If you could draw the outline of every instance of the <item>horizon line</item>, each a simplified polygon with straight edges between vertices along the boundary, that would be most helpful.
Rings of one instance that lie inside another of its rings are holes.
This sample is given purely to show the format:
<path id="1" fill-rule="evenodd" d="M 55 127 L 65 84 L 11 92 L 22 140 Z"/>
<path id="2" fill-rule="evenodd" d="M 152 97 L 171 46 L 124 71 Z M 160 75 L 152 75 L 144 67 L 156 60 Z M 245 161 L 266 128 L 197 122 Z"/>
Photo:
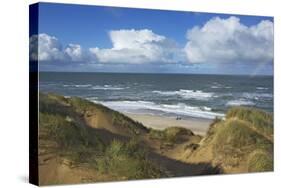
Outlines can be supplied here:
<path id="1" fill-rule="evenodd" d="M 113 72 L 91 71 L 38 71 L 38 74 L 43 73 L 91 73 L 110 74 L 108 73 L 113 74 L 163 74 L 180 75 L 213 75 L 230 76 L 253 76 L 251 77 L 258 76 L 274 76 L 274 74 L 254 74 L 256 75 L 248 74 L 232 74 L 208 73 L 186 73 L 168 72 Z"/>

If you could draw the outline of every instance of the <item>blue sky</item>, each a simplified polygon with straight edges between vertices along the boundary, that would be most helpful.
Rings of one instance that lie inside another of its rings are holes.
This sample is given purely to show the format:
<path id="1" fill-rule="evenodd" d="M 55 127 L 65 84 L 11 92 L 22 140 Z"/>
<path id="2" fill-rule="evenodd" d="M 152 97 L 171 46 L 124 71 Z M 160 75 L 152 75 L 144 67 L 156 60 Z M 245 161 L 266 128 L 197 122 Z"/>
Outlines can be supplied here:
<path id="1" fill-rule="evenodd" d="M 176 11 L 171 11 L 109 7 L 61 4 L 40 3 L 39 14 L 39 44 L 43 47 L 39 49 L 40 71 L 69 71 L 136 72 L 136 69 L 145 72 L 197 73 L 232 74 L 272 74 L 273 60 L 273 18 L 269 17 L 200 13 Z"/>

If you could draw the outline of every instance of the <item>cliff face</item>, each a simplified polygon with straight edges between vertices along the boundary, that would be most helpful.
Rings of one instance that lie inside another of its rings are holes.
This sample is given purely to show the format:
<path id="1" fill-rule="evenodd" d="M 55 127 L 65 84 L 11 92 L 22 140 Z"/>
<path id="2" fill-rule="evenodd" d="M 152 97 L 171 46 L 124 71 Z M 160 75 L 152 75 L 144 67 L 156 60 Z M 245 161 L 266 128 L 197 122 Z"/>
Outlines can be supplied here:
<path id="1" fill-rule="evenodd" d="M 225 120 L 215 120 L 213 124 L 211 124 L 208 132 L 205 138 L 201 142 L 197 150 L 193 152 L 191 156 L 187 158 L 187 162 L 210 162 L 214 165 L 217 165 L 221 167 L 225 173 L 233 173 L 254 172 L 269 171 L 273 171 L 273 117 L 272 115 L 262 111 L 254 109 L 240 107 L 231 109 L 228 112 Z"/>
<path id="2" fill-rule="evenodd" d="M 206 174 L 273 171 L 273 116 L 262 111 L 245 108 L 234 108 L 229 111 L 224 120 L 217 119 L 211 124 L 208 132 L 205 137 L 200 136 L 187 129 L 178 127 L 171 127 L 161 131 L 147 128 L 141 124 L 120 113 L 98 104 L 74 97 L 66 98 L 61 95 L 40 93 L 39 102 L 39 180 L 41 185 L 91 182 L 136 179 L 186 176 Z"/>

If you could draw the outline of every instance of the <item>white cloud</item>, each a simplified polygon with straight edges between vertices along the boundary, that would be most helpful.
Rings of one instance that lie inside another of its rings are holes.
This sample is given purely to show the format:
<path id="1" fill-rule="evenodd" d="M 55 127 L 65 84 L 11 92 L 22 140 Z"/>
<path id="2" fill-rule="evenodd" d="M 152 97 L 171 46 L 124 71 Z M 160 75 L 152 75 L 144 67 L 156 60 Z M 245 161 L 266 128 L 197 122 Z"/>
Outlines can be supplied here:
<path id="1" fill-rule="evenodd" d="M 30 41 L 30 46 L 31 58 L 33 59 L 37 59 L 37 57 L 39 61 L 44 61 L 59 60 L 63 60 L 64 58 L 64 56 L 62 52 L 62 47 L 57 38 L 52 36 L 50 36 L 44 33 L 40 34 L 31 36 Z M 37 52 L 37 47 L 38 49 L 38 55 Z"/>
<path id="2" fill-rule="evenodd" d="M 37 60 L 38 58 L 38 38 L 37 40 L 38 36 L 36 35 L 32 35 L 29 39 L 29 55 L 31 60 Z"/>
<path id="3" fill-rule="evenodd" d="M 82 49 L 82 47 L 80 45 L 76 44 L 68 44 L 64 50 L 64 53 L 73 61 L 83 61 L 84 55 Z"/>
<path id="4" fill-rule="evenodd" d="M 188 41 L 185 47 L 185 50 L 188 61 L 192 63 L 248 63 L 246 62 L 269 63 L 273 61 L 273 23 L 270 21 L 262 21 L 256 25 L 248 27 L 240 22 L 239 18 L 233 16 L 226 19 L 222 19 L 218 17 L 213 18 L 207 22 L 201 27 L 197 26 L 187 31 L 187 37 Z"/>
<path id="5" fill-rule="evenodd" d="M 80 45 L 78 44 L 69 44 L 64 48 L 57 38 L 44 33 L 42 33 L 38 35 L 34 35 L 30 37 L 30 57 L 32 60 L 47 61 L 52 61 L 73 62 L 88 62 L 95 61 L 96 59 L 88 50 L 84 51 Z"/>
<path id="6" fill-rule="evenodd" d="M 90 51 L 95 54 L 100 62 L 119 63 L 136 63 L 134 64 L 143 63 L 172 63 L 177 62 L 182 60 L 184 56 L 183 50 L 178 47 L 176 43 L 168 39 L 164 36 L 159 35 L 154 33 L 150 30 L 145 29 L 141 30 L 136 30 L 133 29 L 129 30 L 115 30 L 109 32 L 109 36 L 113 46 L 112 48 L 107 49 L 91 48 Z"/>

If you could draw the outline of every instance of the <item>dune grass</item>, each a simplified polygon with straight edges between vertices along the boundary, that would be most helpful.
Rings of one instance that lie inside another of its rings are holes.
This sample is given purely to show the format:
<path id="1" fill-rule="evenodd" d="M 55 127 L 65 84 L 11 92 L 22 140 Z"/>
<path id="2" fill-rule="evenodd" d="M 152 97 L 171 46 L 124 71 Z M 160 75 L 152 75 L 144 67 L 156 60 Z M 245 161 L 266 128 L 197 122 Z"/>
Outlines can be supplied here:
<path id="1" fill-rule="evenodd" d="M 133 134 L 136 135 L 140 135 L 142 133 L 147 133 L 148 131 L 149 130 L 140 123 L 136 121 L 135 121 L 128 117 L 123 114 L 116 111 L 114 111 L 111 116 L 112 117 L 112 121 L 115 126 L 120 126 L 118 127 L 124 128 L 128 130 Z"/>
<path id="2" fill-rule="evenodd" d="M 147 151 L 139 143 L 136 138 L 133 137 L 128 140 L 113 140 L 110 144 L 106 144 L 103 140 L 103 135 L 95 129 L 87 126 L 83 120 L 85 113 L 100 110 L 101 113 L 105 113 L 109 118 L 114 116 L 113 121 L 114 126 L 119 126 L 125 129 L 130 129 L 136 135 L 146 132 L 146 128 L 143 128 L 142 124 L 136 122 L 121 114 L 101 105 L 90 102 L 76 97 L 66 98 L 52 94 L 44 94 L 40 93 L 39 134 L 39 149 L 48 153 L 50 152 L 55 153 L 59 156 L 66 158 L 72 162 L 69 163 L 73 166 L 85 165 L 89 168 L 94 169 L 101 174 L 108 174 L 118 180 L 125 179 L 132 179 L 155 178 L 160 177 L 165 173 L 162 170 L 147 158 Z"/>
<path id="3" fill-rule="evenodd" d="M 39 116 L 40 116 L 39 121 L 40 126 L 40 130 L 43 134 L 39 136 L 44 136 L 45 139 L 47 139 L 55 141 L 60 148 L 66 148 L 78 145 L 87 145 L 89 144 L 88 140 L 86 136 L 86 132 L 82 129 L 77 127 L 73 122 L 67 120 L 67 118 L 60 115 L 57 115 L 45 113 L 40 113 Z"/>
<path id="4" fill-rule="evenodd" d="M 49 152 L 56 153 L 59 157 L 64 157 L 70 160 L 72 165 L 79 165 L 83 163 L 88 163 L 91 167 L 95 165 L 94 158 L 102 153 L 105 149 L 105 145 L 100 137 L 91 130 L 90 130 L 85 127 L 79 127 L 79 125 L 71 120 L 69 117 L 64 117 L 60 115 L 56 115 L 44 113 L 40 113 L 40 122 L 39 145 L 39 149 L 46 149 L 47 153 Z"/>
<path id="5" fill-rule="evenodd" d="M 272 171 L 273 169 L 273 155 L 266 152 L 262 150 L 256 150 L 258 151 L 254 151 L 249 157 L 248 162 L 248 171 L 251 172 L 268 171 Z"/>
<path id="6" fill-rule="evenodd" d="M 238 167 L 247 160 L 249 162 L 243 165 L 247 165 L 249 171 L 269 171 L 273 169 L 273 162 L 272 158 L 273 150 L 273 143 L 272 139 L 273 133 L 273 118 L 271 114 L 257 109 L 241 107 L 236 107 L 229 110 L 225 120 L 215 120 L 211 126 L 207 134 L 206 142 L 213 147 L 213 154 L 215 157 L 214 161 L 222 163 L 225 167 L 232 168 Z"/>
<path id="7" fill-rule="evenodd" d="M 168 127 L 167 129 L 161 130 L 150 129 L 149 136 L 150 138 L 155 139 L 161 140 L 163 142 L 171 144 L 180 143 L 180 142 L 188 140 L 190 137 L 194 136 L 194 133 L 188 129 L 180 127 Z"/>
<path id="8" fill-rule="evenodd" d="M 249 125 L 254 129 L 262 134 L 263 134 L 272 139 L 273 139 L 273 115 L 264 111 L 257 109 L 245 107 L 234 107 L 236 108 L 231 108 L 227 113 L 226 118 L 237 118 L 241 120 L 249 122 Z"/>
<path id="9" fill-rule="evenodd" d="M 136 140 L 133 139 L 126 143 L 115 140 L 106 148 L 105 155 L 97 160 L 97 167 L 101 173 L 111 174 L 112 176 L 119 177 L 121 176 L 122 179 L 139 179 L 154 178 L 158 178 L 164 176 L 164 172 L 160 168 L 160 167 L 156 165 L 147 159 L 147 151 L 141 147 Z"/>
<path id="10" fill-rule="evenodd" d="M 40 113 L 40 127 L 41 131 L 40 140 L 47 139 L 56 143 L 54 150 L 61 156 L 70 159 L 72 165 L 76 165 L 87 164 L 88 167 L 98 170 L 102 174 L 103 172 L 119 179 L 132 179 L 155 178 L 160 177 L 163 173 L 158 167 L 148 160 L 146 156 L 147 154 L 145 150 L 141 147 L 137 141 L 133 139 L 128 142 L 124 142 L 115 140 L 109 145 L 105 145 L 93 131 L 77 126 L 75 123 L 68 120 L 64 117 L 59 115 L 53 115 L 42 113 Z"/>

